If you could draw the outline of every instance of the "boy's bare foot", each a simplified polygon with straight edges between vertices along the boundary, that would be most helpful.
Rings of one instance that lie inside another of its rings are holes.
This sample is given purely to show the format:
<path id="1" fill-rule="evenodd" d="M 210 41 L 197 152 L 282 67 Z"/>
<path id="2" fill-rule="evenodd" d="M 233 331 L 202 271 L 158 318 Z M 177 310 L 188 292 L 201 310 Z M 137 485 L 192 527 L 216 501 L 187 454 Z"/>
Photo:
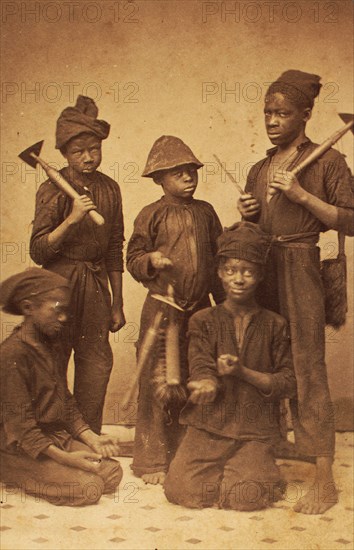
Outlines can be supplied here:
<path id="1" fill-rule="evenodd" d="M 307 494 L 298 501 L 294 507 L 294 511 L 306 514 L 323 514 L 328 509 L 335 505 L 338 501 L 338 493 L 333 479 L 332 470 L 332 459 L 325 457 L 317 457 L 317 471 L 314 484 L 311 486 Z"/>
<path id="2" fill-rule="evenodd" d="M 147 484 L 151 484 L 155 485 L 159 484 L 163 485 L 166 477 L 166 473 L 162 471 L 160 472 L 151 473 L 143 474 L 141 477 L 143 481 Z"/>

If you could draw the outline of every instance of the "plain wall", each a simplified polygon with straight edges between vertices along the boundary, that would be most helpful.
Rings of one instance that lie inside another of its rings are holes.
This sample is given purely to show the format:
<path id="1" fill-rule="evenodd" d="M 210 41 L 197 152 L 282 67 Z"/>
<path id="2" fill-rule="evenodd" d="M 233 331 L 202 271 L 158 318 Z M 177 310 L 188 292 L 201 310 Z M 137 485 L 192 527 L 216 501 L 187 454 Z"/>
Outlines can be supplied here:
<path id="1" fill-rule="evenodd" d="M 4 278 L 31 265 L 28 249 L 36 190 L 44 177 L 43 173 L 27 167 L 17 157 L 18 153 L 36 141 L 44 139 L 42 157 L 58 167 L 64 166 L 63 158 L 54 148 L 55 123 L 61 109 L 74 104 L 78 92 L 98 99 L 99 117 L 110 122 L 112 131 L 103 146 L 102 171 L 118 180 L 122 191 L 127 240 L 131 234 L 134 219 L 142 207 L 161 196 L 161 189 L 149 180 L 140 177 L 153 142 L 163 134 L 176 135 L 183 139 L 206 165 L 201 174 L 196 197 L 212 202 L 225 227 L 238 220 L 236 188 L 220 174 L 213 157 L 215 152 L 235 174 L 243 186 L 248 167 L 262 157 L 270 144 L 265 133 L 262 112 L 265 86 L 287 68 L 295 68 L 321 75 L 323 88 L 308 126 L 308 136 L 319 143 L 342 125 L 337 112 L 352 112 L 353 51 L 352 46 L 352 2 L 344 0 L 337 2 L 219 2 L 146 0 L 133 3 L 109 1 L 81 2 L 2 2 L 2 60 L 2 172 L 1 185 L 3 241 L 1 267 Z M 107 397 L 106 422 L 129 421 L 134 417 L 134 406 L 123 413 L 120 409 L 123 395 L 132 382 L 135 370 L 135 343 L 138 333 L 140 312 L 146 291 L 125 272 L 124 295 L 127 325 L 119 334 L 111 335 L 115 362 Z M 351 401 L 352 397 L 353 242 L 347 238 L 349 307 L 347 325 L 338 332 L 327 331 L 328 370 L 333 398 Z M 347 156 L 348 164 L 353 168 L 352 135 L 347 134 L 336 147 Z M 336 232 L 328 232 L 322 239 L 324 257 L 332 255 Z M 2 338 L 7 335 L 17 319 L 3 315 Z"/>

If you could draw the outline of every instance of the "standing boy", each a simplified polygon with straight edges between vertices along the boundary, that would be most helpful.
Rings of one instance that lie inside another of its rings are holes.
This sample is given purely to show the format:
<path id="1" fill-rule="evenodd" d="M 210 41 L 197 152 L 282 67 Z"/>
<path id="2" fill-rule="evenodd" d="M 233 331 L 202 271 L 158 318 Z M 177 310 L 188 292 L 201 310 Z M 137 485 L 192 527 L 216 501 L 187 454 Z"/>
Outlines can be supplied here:
<path id="1" fill-rule="evenodd" d="M 161 304 L 149 295 L 155 293 L 166 296 L 169 284 L 173 285 L 175 302 L 184 310 L 179 322 L 180 358 L 181 378 L 184 385 L 187 376 L 186 357 L 186 330 L 189 317 L 196 311 L 210 304 L 208 294 L 212 293 L 217 303 L 223 298 L 223 290 L 217 279 L 214 261 L 216 250 L 216 240 L 222 231 L 220 222 L 211 204 L 193 198 L 198 182 L 197 170 L 203 165 L 182 140 L 173 136 L 162 136 L 154 144 L 149 154 L 143 176 L 151 178 L 163 188 L 164 196 L 159 200 L 145 207 L 135 221 L 133 234 L 128 245 L 127 258 L 127 268 L 136 280 L 143 283 L 149 290 L 142 312 L 138 348 L 138 354 L 146 332 L 151 325 Z M 170 403 L 166 409 L 157 398 L 153 374 L 159 358 L 156 353 L 145 366 L 141 375 L 133 466 L 134 473 L 148 483 L 163 483 L 165 476 L 181 435 L 178 418 L 182 403 Z"/>
<path id="2" fill-rule="evenodd" d="M 113 439 L 95 434 L 85 422 L 73 397 L 68 390 L 62 371 L 58 349 L 58 337 L 66 320 L 70 296 L 69 282 L 58 274 L 40 268 L 32 268 L 11 277 L 2 283 L 0 290 L 0 300 L 5 312 L 15 315 L 24 315 L 24 321 L 1 345 L 1 406 L 2 414 L 0 428 L 1 480 L 16 488 L 55 504 L 76 506 L 97 503 L 103 493 L 113 492 L 122 479 L 122 471 L 118 462 L 108 459 L 119 454 L 118 442 Z"/>
<path id="3" fill-rule="evenodd" d="M 332 473 L 332 464 L 334 456 L 335 428 L 325 362 L 325 319 L 323 289 L 320 274 L 320 263 L 319 250 L 316 245 L 321 231 L 335 229 L 348 235 L 354 235 L 354 200 L 349 170 L 342 155 L 331 148 L 297 177 L 289 171 L 313 151 L 316 146 L 305 134 L 306 125 L 311 116 L 313 105 L 321 86 L 319 76 L 290 69 L 283 74 L 269 88 L 266 95 L 264 109 L 266 130 L 274 147 L 268 151 L 267 157 L 254 165 L 250 171 L 246 187 L 246 194 L 239 199 L 238 207 L 244 219 L 258 222 L 263 230 L 272 236 L 274 243 L 270 257 L 268 277 L 262 290 L 266 305 L 277 310 L 289 320 L 291 331 L 292 351 L 298 390 L 298 401 L 291 403 L 293 422 L 297 444 L 301 452 L 316 458 L 316 477 L 313 487 L 295 506 L 296 511 L 311 514 L 322 513 L 338 500 Z"/>
<path id="4" fill-rule="evenodd" d="M 122 296 L 123 246 L 123 220 L 121 194 L 117 183 L 97 170 L 101 162 L 101 142 L 108 137 L 110 127 L 108 123 L 97 119 L 98 110 L 93 100 L 79 95 L 75 107 L 67 107 L 61 114 L 57 122 L 56 145 L 68 162 L 68 167 L 61 170 L 64 176 L 82 197 L 73 201 L 68 197 L 49 180 L 45 181 L 37 192 L 35 217 L 30 245 L 31 257 L 36 263 L 69 279 L 73 289 L 70 312 L 71 316 L 63 338 L 62 362 L 65 370 L 73 348 L 75 365 L 74 394 L 84 418 L 96 433 L 100 433 L 105 395 L 113 363 L 112 351 L 109 342 L 109 331 L 116 332 L 125 324 Z M 104 225 L 98 227 L 86 213 L 96 208 L 105 220 Z M 108 286 L 109 278 L 112 294 L 112 304 Z"/>
<path id="5" fill-rule="evenodd" d="M 169 501 L 185 506 L 199 508 L 216 505 L 237 510 L 255 510 L 265 508 L 281 497 L 283 485 L 272 451 L 272 444 L 279 439 L 279 399 L 295 395 L 296 387 L 286 321 L 277 314 L 258 306 L 255 297 L 256 289 L 262 277 L 269 244 L 267 237 L 256 225 L 248 222 L 240 222 L 224 232 L 218 240 L 219 276 L 225 289 L 226 299 L 223 304 L 197 312 L 190 320 L 189 366 L 190 372 L 188 387 L 191 392 L 188 402 L 181 414 L 181 422 L 188 425 L 187 432 L 171 464 L 165 483 L 165 492 Z"/>

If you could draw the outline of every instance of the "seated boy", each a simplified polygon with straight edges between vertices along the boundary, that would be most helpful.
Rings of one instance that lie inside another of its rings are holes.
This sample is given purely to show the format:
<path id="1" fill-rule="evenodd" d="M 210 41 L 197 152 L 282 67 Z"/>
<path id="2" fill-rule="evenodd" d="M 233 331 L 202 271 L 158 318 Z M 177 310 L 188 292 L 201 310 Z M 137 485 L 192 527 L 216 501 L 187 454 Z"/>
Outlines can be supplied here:
<path id="1" fill-rule="evenodd" d="M 171 464 L 165 483 L 165 494 L 170 502 L 193 508 L 216 506 L 238 510 L 253 510 L 265 508 L 281 496 L 283 485 L 278 468 L 273 457 L 271 444 L 279 438 L 279 399 L 295 395 L 296 385 L 290 353 L 290 344 L 285 320 L 277 314 L 259 307 L 255 299 L 255 291 L 262 277 L 262 270 L 267 256 L 268 240 L 257 226 L 249 222 L 240 222 L 224 232 L 218 239 L 219 275 L 226 293 L 225 303 L 198 312 L 191 318 L 189 326 L 189 357 L 190 379 L 188 386 L 191 392 L 188 402 L 181 414 L 181 423 L 188 425 L 187 432 Z"/>
<path id="2" fill-rule="evenodd" d="M 0 427 L 1 480 L 28 493 L 57 505 L 69 505 L 74 506 L 97 503 L 103 493 L 113 492 L 121 481 L 122 471 L 119 462 L 108 459 L 120 453 L 117 441 L 94 433 L 84 421 L 75 400 L 69 391 L 60 367 L 60 358 L 57 347 L 62 324 L 66 321 L 70 297 L 69 282 L 59 274 L 38 268 L 32 268 L 8 278 L 0 287 L 0 300 L 6 313 L 24 316 L 24 321 L 1 345 L 2 364 L 1 369 L 1 407 L 3 412 Z"/>

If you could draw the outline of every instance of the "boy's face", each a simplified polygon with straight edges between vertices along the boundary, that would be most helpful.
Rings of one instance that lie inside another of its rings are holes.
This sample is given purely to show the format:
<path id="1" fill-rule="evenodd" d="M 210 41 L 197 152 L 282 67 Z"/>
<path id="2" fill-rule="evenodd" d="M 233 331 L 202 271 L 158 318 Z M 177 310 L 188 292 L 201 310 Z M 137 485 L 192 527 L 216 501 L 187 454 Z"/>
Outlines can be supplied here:
<path id="1" fill-rule="evenodd" d="M 270 140 L 273 144 L 282 146 L 291 144 L 297 138 L 304 128 L 311 115 L 311 108 L 301 108 L 290 101 L 287 97 L 280 93 L 275 93 L 266 97 L 264 110 L 266 131 Z"/>
<path id="2" fill-rule="evenodd" d="M 160 173 L 156 181 L 158 183 L 162 185 L 166 196 L 183 199 L 187 199 L 192 197 L 196 189 L 198 182 L 198 175 L 196 166 L 192 164 L 185 164 L 169 170 L 165 170 Z"/>
<path id="3" fill-rule="evenodd" d="M 102 159 L 101 148 L 101 140 L 92 134 L 84 133 L 77 137 L 70 140 L 66 146 L 64 156 L 67 160 L 70 167 L 76 172 L 80 174 L 89 174 L 94 173 L 100 164 Z"/>
<path id="4" fill-rule="evenodd" d="M 257 264 L 244 260 L 231 258 L 227 258 L 223 264 L 218 268 L 218 274 L 221 280 L 228 299 L 230 299 L 234 302 L 240 304 L 245 304 L 253 299 L 257 287 L 262 278 L 261 267 Z"/>
<path id="5" fill-rule="evenodd" d="M 58 288 L 39 297 L 38 301 L 31 301 L 25 312 L 30 317 L 35 327 L 43 334 L 51 338 L 54 338 L 58 336 L 62 329 L 63 324 L 67 321 L 70 296 L 69 290 L 64 288 Z"/>

